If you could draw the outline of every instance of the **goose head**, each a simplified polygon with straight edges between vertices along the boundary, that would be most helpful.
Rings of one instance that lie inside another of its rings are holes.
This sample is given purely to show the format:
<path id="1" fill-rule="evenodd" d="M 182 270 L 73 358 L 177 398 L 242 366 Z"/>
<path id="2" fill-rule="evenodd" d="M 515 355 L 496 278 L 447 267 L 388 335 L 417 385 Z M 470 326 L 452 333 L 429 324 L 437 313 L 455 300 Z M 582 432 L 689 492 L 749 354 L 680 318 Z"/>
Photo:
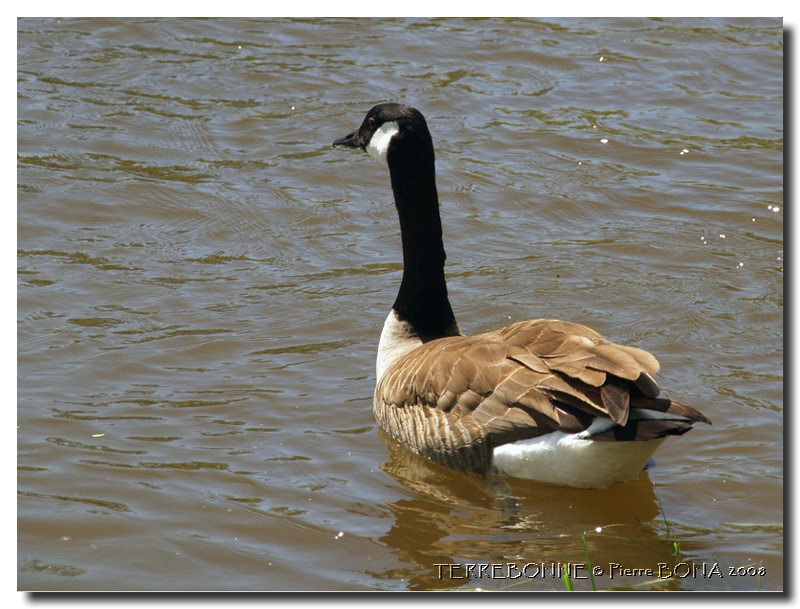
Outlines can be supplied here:
<path id="1" fill-rule="evenodd" d="M 349 134 L 333 142 L 334 147 L 362 149 L 386 166 L 399 165 L 410 158 L 423 156 L 425 161 L 433 160 L 433 143 L 424 116 L 417 109 L 403 104 L 390 102 L 379 104 L 370 109 L 360 127 Z"/>

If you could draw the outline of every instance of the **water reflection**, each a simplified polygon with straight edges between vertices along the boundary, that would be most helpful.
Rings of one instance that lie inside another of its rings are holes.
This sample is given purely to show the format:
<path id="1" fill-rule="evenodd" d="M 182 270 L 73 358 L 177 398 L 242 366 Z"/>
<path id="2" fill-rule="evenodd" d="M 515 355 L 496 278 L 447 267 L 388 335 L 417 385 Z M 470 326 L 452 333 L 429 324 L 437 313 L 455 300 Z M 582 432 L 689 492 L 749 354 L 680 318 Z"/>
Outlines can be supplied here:
<path id="1" fill-rule="evenodd" d="M 409 566 L 377 575 L 382 578 L 405 579 L 412 590 L 450 589 L 464 587 L 564 590 L 562 565 L 568 563 L 579 580 L 588 575 L 587 554 L 589 563 L 603 569 L 595 578 L 597 587 L 629 586 L 657 579 L 640 572 L 634 580 L 623 569 L 649 569 L 658 574 L 660 564 L 669 569 L 679 560 L 672 542 L 661 533 L 664 523 L 656 492 L 647 472 L 643 472 L 638 481 L 601 490 L 583 490 L 542 485 L 527 481 L 490 476 L 486 477 L 451 470 L 413 453 L 380 431 L 390 451 L 390 459 L 380 468 L 411 493 L 409 497 L 388 503 L 395 522 L 381 539 Z M 678 589 L 681 583 L 674 579 L 667 582 L 656 582 L 651 585 Z M 488 569 L 477 566 L 489 562 Z"/>

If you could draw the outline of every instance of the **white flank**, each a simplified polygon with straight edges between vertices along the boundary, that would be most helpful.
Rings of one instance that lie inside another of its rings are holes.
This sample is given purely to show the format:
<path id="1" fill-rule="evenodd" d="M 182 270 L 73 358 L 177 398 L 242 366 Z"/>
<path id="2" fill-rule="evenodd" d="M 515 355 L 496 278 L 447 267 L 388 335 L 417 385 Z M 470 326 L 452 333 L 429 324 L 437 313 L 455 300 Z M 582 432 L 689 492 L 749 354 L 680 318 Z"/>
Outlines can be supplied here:
<path id="1" fill-rule="evenodd" d="M 497 446 L 493 452 L 493 463 L 496 473 L 545 483 L 583 488 L 603 488 L 616 483 L 633 481 L 639 476 L 664 438 L 647 441 L 594 441 L 587 438 L 587 431 L 580 434 L 568 434 L 561 432 L 553 432 L 540 437 Z"/>
<path id="2" fill-rule="evenodd" d="M 392 137 L 399 132 L 399 124 L 395 121 L 387 121 L 380 126 L 373 134 L 365 150 L 374 158 L 381 162 L 383 165 L 388 166 L 387 154 Z"/>

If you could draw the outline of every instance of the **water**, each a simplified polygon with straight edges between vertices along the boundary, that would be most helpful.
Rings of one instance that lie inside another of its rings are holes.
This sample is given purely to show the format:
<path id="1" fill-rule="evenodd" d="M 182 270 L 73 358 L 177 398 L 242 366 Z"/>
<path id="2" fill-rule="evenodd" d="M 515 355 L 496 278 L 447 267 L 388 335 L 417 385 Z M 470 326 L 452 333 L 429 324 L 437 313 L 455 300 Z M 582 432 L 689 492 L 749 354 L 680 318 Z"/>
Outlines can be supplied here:
<path id="1" fill-rule="evenodd" d="M 775 590 L 783 588 L 783 171 L 782 22 L 775 19 L 322 20 L 178 19 L 20 19 L 18 23 L 18 588 L 25 590 L 386 590 L 474 589 L 565 590 L 553 563 L 598 565 L 597 588 L 686 590 Z M 434 136 L 451 299 L 462 329 L 479 333 L 524 318 L 557 317 L 591 325 L 609 338 L 652 350 L 663 364 L 659 380 L 666 394 L 695 405 L 714 421 L 662 446 L 654 467 L 634 483 L 602 491 L 581 491 L 510 481 L 481 481 L 425 462 L 382 438 L 370 414 L 376 344 L 402 272 L 398 228 L 385 169 L 364 154 L 331 149 L 331 142 L 356 127 L 374 102 L 408 102 L 424 111 Z M 573 573 L 576 590 L 592 587 L 581 570 Z"/>

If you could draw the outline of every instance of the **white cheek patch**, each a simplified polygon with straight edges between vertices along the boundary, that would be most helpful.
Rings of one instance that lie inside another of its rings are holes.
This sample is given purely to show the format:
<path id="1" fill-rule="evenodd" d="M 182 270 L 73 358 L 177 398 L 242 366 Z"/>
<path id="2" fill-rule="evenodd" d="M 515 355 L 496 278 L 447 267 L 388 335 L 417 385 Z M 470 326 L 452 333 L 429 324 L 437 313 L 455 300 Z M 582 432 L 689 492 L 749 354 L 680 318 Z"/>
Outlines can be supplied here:
<path id="1" fill-rule="evenodd" d="M 391 140 L 399 131 L 399 124 L 395 121 L 387 121 L 380 126 L 373 134 L 365 150 L 374 158 L 381 162 L 383 165 L 388 166 L 387 156 Z"/>

